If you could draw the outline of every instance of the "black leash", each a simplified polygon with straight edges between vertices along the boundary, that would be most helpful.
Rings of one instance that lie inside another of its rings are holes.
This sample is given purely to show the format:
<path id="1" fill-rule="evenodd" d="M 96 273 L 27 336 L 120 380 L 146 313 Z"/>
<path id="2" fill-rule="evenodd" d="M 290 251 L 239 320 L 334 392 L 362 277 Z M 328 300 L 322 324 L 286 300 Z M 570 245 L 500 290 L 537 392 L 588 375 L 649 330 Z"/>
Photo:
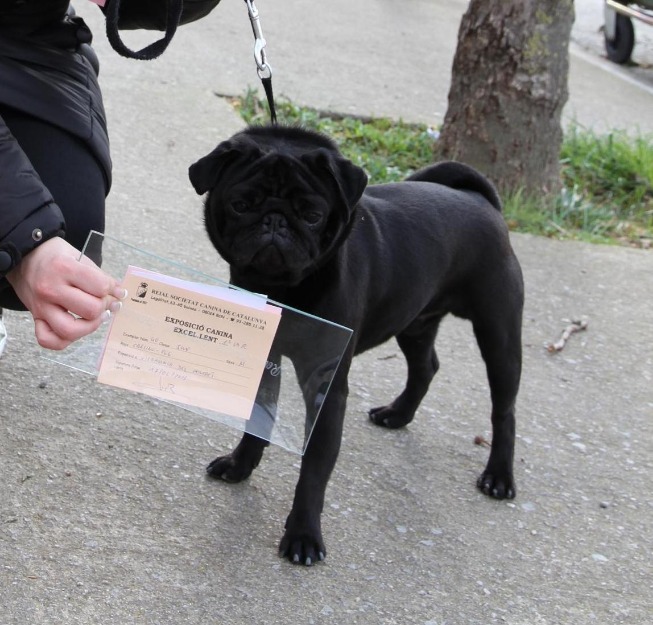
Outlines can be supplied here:
<path id="1" fill-rule="evenodd" d="M 165 50 L 171 41 L 182 19 L 183 0 L 166 0 L 166 15 L 164 36 L 141 50 L 133 51 L 125 45 L 119 35 L 119 20 L 121 0 L 113 0 L 106 4 L 105 8 L 107 37 L 112 47 L 120 54 L 128 58 L 143 60 L 151 60 L 160 56 Z M 270 111 L 271 123 L 277 125 L 277 119 L 272 86 L 272 69 L 267 60 L 265 51 L 266 41 L 263 35 L 258 11 L 253 0 L 245 0 L 255 40 L 254 55 L 258 75 L 262 82 Z"/>
<path id="2" fill-rule="evenodd" d="M 271 121 L 273 125 L 277 125 L 277 119 L 272 86 L 272 68 L 267 62 L 265 50 L 266 45 L 266 41 L 263 35 L 258 11 L 253 0 L 245 0 L 255 40 L 254 52 L 254 56 L 257 67 L 257 73 L 263 85 L 267 100 L 270 112 Z"/>

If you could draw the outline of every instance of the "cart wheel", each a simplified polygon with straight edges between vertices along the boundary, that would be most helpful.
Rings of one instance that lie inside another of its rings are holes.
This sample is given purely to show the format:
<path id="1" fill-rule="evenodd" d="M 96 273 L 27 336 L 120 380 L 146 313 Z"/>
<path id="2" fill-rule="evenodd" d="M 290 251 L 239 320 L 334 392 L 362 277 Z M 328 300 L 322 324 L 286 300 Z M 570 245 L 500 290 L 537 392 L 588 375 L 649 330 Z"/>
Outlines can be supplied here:
<path id="1" fill-rule="evenodd" d="M 615 36 L 613 40 L 605 39 L 605 46 L 608 58 L 612 61 L 619 64 L 624 64 L 629 60 L 634 47 L 635 40 L 634 29 L 631 19 L 621 14 L 616 14 L 616 21 Z"/>

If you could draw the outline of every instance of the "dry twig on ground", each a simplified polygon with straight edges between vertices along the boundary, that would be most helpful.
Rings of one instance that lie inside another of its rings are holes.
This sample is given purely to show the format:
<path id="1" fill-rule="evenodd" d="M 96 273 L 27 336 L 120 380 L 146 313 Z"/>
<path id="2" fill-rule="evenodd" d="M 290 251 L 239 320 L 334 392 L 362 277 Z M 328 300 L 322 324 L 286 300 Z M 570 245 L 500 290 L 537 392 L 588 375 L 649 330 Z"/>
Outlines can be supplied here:
<path id="1" fill-rule="evenodd" d="M 579 319 L 577 320 L 572 320 L 562 333 L 559 339 L 556 342 L 547 344 L 547 350 L 551 353 L 559 352 L 564 348 L 566 343 L 574 333 L 586 330 L 588 326 L 588 319 Z"/>

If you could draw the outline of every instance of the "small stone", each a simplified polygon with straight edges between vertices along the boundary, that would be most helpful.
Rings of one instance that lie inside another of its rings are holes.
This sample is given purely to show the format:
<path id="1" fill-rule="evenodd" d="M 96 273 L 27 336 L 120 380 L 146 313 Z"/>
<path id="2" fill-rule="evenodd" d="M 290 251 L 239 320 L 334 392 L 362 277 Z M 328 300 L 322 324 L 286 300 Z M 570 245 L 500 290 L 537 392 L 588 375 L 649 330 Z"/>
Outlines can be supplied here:
<path id="1" fill-rule="evenodd" d="M 610 507 L 610 503 L 607 501 L 603 501 L 599 504 L 602 509 L 606 509 Z"/>

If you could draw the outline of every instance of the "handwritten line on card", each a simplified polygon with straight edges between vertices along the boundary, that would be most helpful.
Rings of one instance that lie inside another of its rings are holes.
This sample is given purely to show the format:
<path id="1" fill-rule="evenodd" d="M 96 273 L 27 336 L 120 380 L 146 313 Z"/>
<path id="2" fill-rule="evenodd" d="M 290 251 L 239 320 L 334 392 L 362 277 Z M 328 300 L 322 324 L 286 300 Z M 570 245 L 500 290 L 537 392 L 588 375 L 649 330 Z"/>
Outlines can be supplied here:
<path id="1" fill-rule="evenodd" d="M 98 382 L 244 419 L 249 419 L 282 311 L 277 307 L 269 305 L 263 297 L 226 288 L 184 281 L 130 266 L 122 283 L 130 295 L 123 303 L 122 310 L 113 318 L 98 373 Z"/>

